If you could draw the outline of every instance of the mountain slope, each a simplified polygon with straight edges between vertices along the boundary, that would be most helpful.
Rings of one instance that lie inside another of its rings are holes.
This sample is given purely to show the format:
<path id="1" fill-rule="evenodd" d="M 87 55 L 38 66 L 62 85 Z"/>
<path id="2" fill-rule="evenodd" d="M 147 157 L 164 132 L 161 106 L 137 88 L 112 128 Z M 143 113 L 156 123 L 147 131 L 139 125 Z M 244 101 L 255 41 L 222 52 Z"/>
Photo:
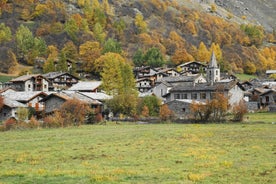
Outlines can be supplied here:
<path id="1" fill-rule="evenodd" d="M 260 73 L 267 69 L 276 68 L 276 46 L 262 47 L 264 41 L 275 41 L 273 34 L 267 34 L 262 27 L 247 25 L 250 21 L 251 17 L 256 18 L 254 12 L 244 3 L 251 3 L 244 0 L 236 1 L 220 1 L 208 0 L 200 1 L 180 0 L 176 1 L 148 0 L 134 0 L 130 1 L 122 0 L 116 0 L 91 1 L 95 4 L 83 4 L 85 1 L 69 0 L 30 0 L 24 1 L 14 0 L 1 5 L 2 14 L 0 20 L 13 32 L 10 40 L 2 41 L 0 36 L 0 49 L 4 51 L 0 56 L 0 62 L 3 66 L 0 72 L 11 72 L 9 63 L 15 63 L 14 58 L 23 63 L 35 64 L 33 60 L 38 57 L 45 58 L 46 62 L 54 60 L 68 59 L 75 62 L 81 61 L 88 62 L 80 69 L 93 73 L 93 69 L 86 66 L 92 66 L 94 61 L 103 54 L 106 41 L 111 38 L 120 43 L 123 49 L 122 53 L 130 62 L 139 48 L 145 53 L 154 46 L 159 49 L 170 65 L 174 65 L 192 60 L 207 62 L 216 43 L 216 51 L 219 56 L 223 70 L 242 73 Z M 48 51 L 40 52 L 35 44 L 26 50 L 23 56 L 15 39 L 21 24 L 27 27 L 36 39 L 41 39 L 45 41 Z M 266 25 L 268 32 L 276 24 L 270 20 L 275 17 L 269 16 L 270 12 L 274 13 L 274 3 L 266 0 L 264 4 L 260 4 L 259 9 L 265 8 L 263 11 L 257 11 L 267 23 L 258 21 L 262 24 Z M 94 45 L 99 45 L 98 53 L 83 53 L 81 49 L 91 41 Z M 249 13 L 243 18 L 244 10 L 239 13 L 236 9 L 240 10 L 246 8 Z M 212 7 L 212 2 L 216 2 L 218 6 Z M 253 0 L 254 3 L 261 0 Z M 139 21 L 137 15 L 141 15 Z M 207 47 L 204 51 L 203 45 Z"/>

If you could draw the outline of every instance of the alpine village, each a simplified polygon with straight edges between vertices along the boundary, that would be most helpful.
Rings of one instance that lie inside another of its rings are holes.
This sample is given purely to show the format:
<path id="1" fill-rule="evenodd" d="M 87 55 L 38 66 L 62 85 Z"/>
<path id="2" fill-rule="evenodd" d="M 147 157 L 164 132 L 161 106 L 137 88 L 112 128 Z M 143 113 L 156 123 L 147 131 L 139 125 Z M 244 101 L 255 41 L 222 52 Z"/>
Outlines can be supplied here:
<path id="1" fill-rule="evenodd" d="M 276 183 L 276 126 L 276 0 L 0 0 L 0 184 L 28 183 L 71 184 L 102 183 L 106 184 L 133 183 L 191 184 L 195 183 L 246 184 L 265 184 Z"/>

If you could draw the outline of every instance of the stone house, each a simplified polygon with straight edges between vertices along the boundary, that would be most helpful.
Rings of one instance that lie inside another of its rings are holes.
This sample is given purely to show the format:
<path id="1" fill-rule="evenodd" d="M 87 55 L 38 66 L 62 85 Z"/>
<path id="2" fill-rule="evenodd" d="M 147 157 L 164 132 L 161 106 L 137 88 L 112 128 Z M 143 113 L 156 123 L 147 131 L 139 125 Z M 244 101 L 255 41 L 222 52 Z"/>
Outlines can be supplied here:
<path id="1" fill-rule="evenodd" d="M 272 89 L 270 89 L 260 94 L 260 105 L 263 107 L 267 107 L 271 110 L 273 109 L 276 110 L 276 109 L 274 109 L 274 108 L 276 104 L 276 90 Z M 270 109 L 270 107 L 274 107 L 272 108 Z"/>
<path id="2" fill-rule="evenodd" d="M 51 114 L 60 109 L 61 106 L 67 101 L 72 99 L 76 99 L 81 101 L 90 105 L 90 107 L 98 113 L 101 114 L 102 112 L 102 103 L 99 101 L 91 98 L 78 92 L 70 91 L 63 91 L 61 92 L 53 93 L 42 99 L 41 102 L 43 102 L 45 106 L 45 114 Z"/>
<path id="3" fill-rule="evenodd" d="M 17 112 L 19 108 L 24 108 L 28 107 L 26 105 L 19 102 L 18 101 L 7 98 L 4 98 L 4 105 L 0 111 L 0 122 L 3 121 L 4 121 L 10 118 L 14 118 L 17 119 Z"/>
<path id="4" fill-rule="evenodd" d="M 155 86 L 152 90 L 153 94 L 154 94 L 161 99 L 163 99 L 163 96 L 169 93 L 170 89 L 172 89 L 172 87 L 182 84 L 189 84 L 191 85 L 195 83 L 205 83 L 206 81 L 206 79 L 200 74 L 198 75 L 183 76 L 171 77 L 165 77 L 159 80 L 157 80 Z"/>
<path id="5" fill-rule="evenodd" d="M 165 95 L 166 99 L 166 102 L 168 102 L 179 99 L 187 99 L 200 101 L 204 102 L 204 101 L 213 99 L 213 97 L 216 92 L 217 91 L 222 92 L 225 96 L 229 98 L 229 105 L 233 105 L 243 99 L 244 95 L 244 93 L 236 81 L 233 81 L 229 82 L 225 82 L 227 83 L 221 82 L 215 83 L 211 85 L 207 83 L 201 83 L 192 85 L 186 84 L 188 85 L 180 85 L 173 87 L 167 95 Z"/>
<path id="6" fill-rule="evenodd" d="M 178 99 L 165 103 L 167 104 L 169 109 L 173 110 L 175 118 L 176 116 L 177 118 L 178 119 L 189 119 L 191 114 L 190 107 L 191 104 L 194 103 L 204 103 L 195 100 L 187 99 Z"/>
<path id="7" fill-rule="evenodd" d="M 7 98 L 21 103 L 27 106 L 27 107 L 31 107 L 34 108 L 37 113 L 38 113 L 44 110 L 44 104 L 39 101 L 41 100 L 47 96 L 48 96 L 48 94 L 44 92 L 36 91 L 28 92 L 20 91 L 16 91 L 8 90 L 4 92 L 3 91 L 2 96 L 5 98 Z"/>
<path id="8" fill-rule="evenodd" d="M 66 72 L 49 72 L 51 73 L 44 74 L 42 75 L 50 81 L 49 84 L 49 91 L 55 91 L 63 89 L 67 89 L 71 87 L 73 85 L 78 83 L 80 79 Z"/>
<path id="9" fill-rule="evenodd" d="M 178 68 L 181 68 L 182 73 L 187 73 L 194 74 L 205 73 L 206 71 L 207 66 L 204 63 L 196 61 L 190 61 L 192 62 L 188 62 L 178 65 Z"/>
<path id="10" fill-rule="evenodd" d="M 5 82 L 5 87 L 10 87 L 16 90 L 17 91 L 44 91 L 44 92 L 48 91 L 49 85 L 49 80 L 43 76 L 39 74 L 33 74 L 31 75 L 24 75 L 17 78 L 13 79 L 6 83 Z"/>

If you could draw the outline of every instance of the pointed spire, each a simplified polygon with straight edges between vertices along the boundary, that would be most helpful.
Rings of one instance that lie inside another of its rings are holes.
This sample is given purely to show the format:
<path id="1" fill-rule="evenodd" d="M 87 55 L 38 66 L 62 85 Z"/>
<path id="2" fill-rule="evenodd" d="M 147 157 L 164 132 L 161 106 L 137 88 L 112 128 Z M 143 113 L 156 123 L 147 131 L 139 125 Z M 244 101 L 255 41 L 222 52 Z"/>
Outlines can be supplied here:
<path id="1" fill-rule="evenodd" d="M 209 67 L 212 68 L 218 68 L 216 57 L 214 51 L 212 51 L 212 55 L 209 63 Z"/>

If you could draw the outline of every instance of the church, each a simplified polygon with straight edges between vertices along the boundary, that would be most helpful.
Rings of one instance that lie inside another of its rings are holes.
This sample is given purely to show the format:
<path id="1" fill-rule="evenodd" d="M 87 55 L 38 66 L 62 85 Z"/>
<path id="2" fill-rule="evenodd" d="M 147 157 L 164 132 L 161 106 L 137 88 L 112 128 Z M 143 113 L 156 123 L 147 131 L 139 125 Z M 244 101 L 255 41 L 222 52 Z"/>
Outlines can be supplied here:
<path id="1" fill-rule="evenodd" d="M 244 96 L 244 92 L 237 81 L 233 80 L 221 80 L 220 73 L 220 69 L 215 56 L 214 52 L 213 52 L 210 60 L 208 65 L 206 69 L 206 83 L 183 83 L 173 87 L 164 97 L 166 99 L 165 102 L 172 111 L 174 111 L 177 116 L 184 116 L 190 113 L 189 107 L 192 102 L 199 102 L 203 103 L 207 101 L 213 99 L 214 95 L 217 91 L 223 92 L 224 95 L 229 98 L 229 103 L 230 107 L 237 103 L 238 103 L 242 100 Z"/>

